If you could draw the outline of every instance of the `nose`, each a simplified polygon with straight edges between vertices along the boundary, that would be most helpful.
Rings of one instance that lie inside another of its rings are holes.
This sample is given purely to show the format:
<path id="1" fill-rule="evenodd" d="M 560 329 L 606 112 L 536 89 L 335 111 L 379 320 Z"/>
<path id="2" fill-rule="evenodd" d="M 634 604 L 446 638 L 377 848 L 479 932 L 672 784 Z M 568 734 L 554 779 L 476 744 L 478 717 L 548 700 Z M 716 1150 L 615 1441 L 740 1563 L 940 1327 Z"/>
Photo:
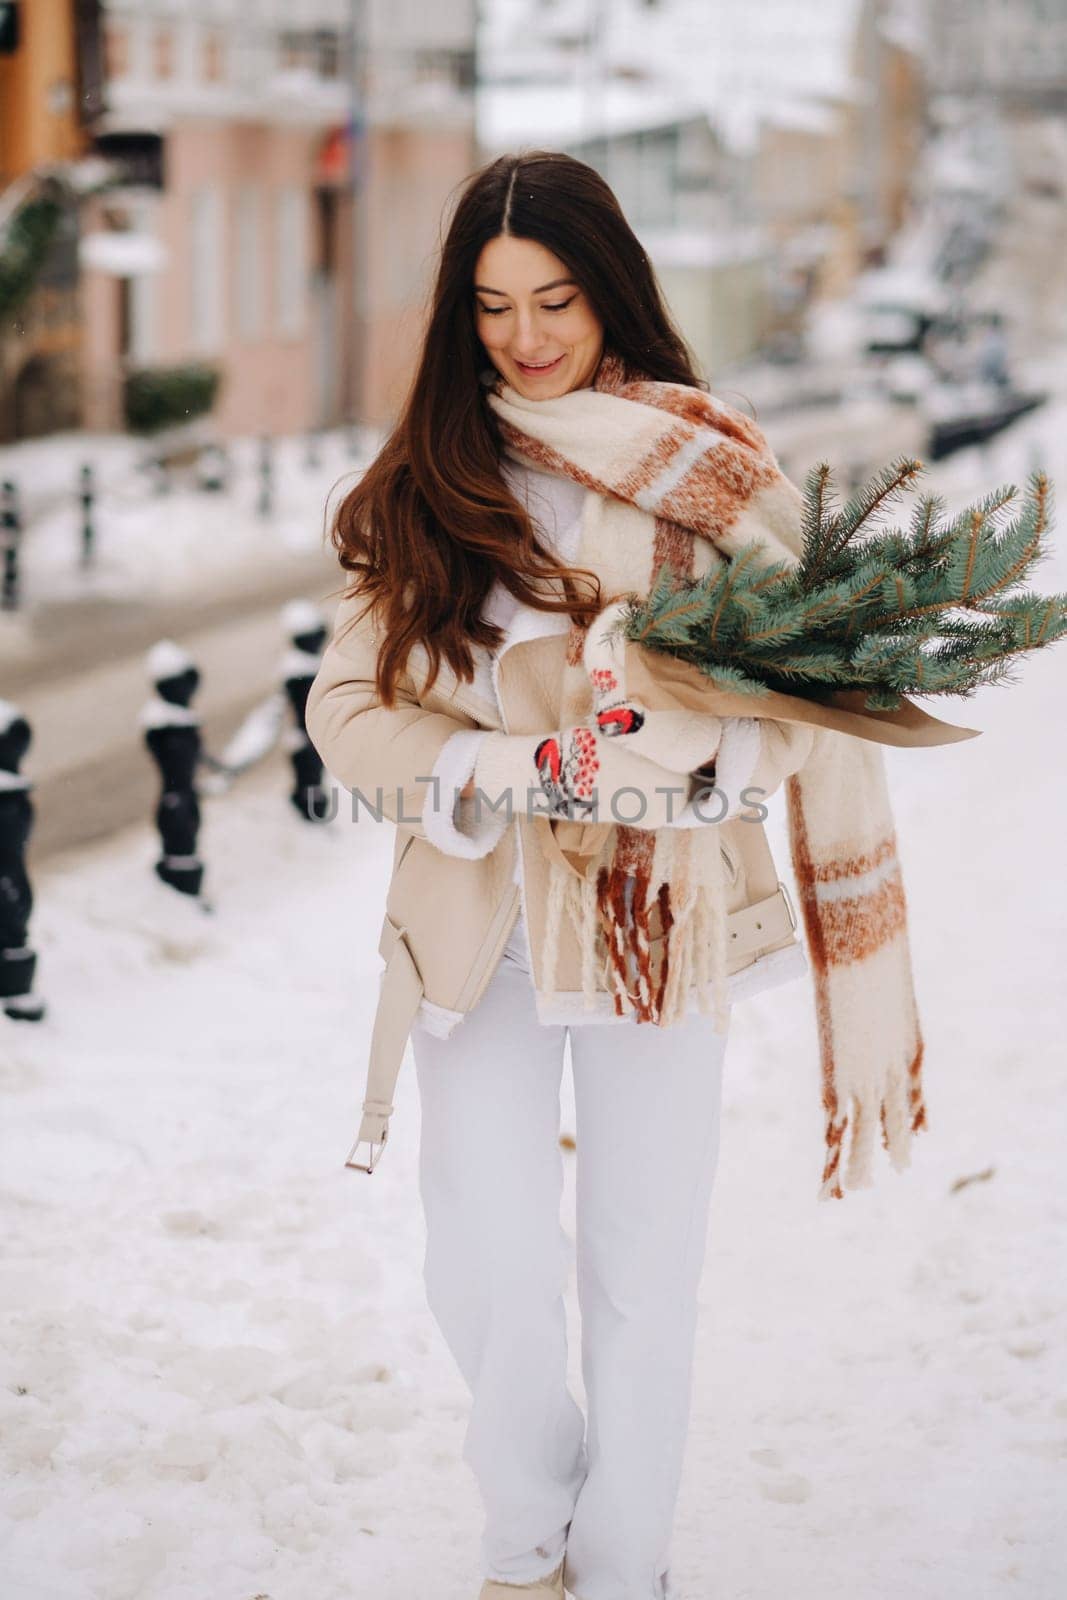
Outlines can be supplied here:
<path id="1" fill-rule="evenodd" d="M 519 313 L 513 344 L 513 353 L 520 358 L 536 356 L 544 344 L 544 334 L 533 317 Z"/>

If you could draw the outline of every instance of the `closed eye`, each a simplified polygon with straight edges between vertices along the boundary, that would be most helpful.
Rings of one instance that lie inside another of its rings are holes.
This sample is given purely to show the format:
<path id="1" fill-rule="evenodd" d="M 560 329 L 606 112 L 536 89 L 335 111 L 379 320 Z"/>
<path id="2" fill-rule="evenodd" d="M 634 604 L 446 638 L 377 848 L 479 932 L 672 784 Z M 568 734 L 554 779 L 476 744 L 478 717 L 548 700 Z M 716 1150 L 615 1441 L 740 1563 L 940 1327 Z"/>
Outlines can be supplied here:
<path id="1" fill-rule="evenodd" d="M 539 309 L 554 312 L 559 312 L 568 308 L 577 296 L 572 296 L 564 302 L 550 304 L 545 302 Z M 478 302 L 479 311 L 487 315 L 494 316 L 502 314 L 510 308 L 503 306 L 490 307 Z"/>

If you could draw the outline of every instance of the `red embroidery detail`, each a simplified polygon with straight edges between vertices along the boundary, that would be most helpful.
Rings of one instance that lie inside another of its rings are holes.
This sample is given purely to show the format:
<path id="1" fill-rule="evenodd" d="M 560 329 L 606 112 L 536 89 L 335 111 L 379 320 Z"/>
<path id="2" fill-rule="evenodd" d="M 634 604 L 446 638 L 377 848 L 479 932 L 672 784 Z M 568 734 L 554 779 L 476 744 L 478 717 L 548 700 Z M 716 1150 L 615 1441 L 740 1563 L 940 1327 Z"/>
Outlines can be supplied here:
<path id="1" fill-rule="evenodd" d="M 644 714 L 632 707 L 621 706 L 600 712 L 597 716 L 597 723 L 602 733 L 609 737 L 637 733 L 644 724 Z"/>
<path id="2" fill-rule="evenodd" d="M 549 737 L 539 744 L 535 752 L 535 763 L 540 775 L 555 784 L 559 783 L 562 765 L 561 753 L 558 741 Z"/>

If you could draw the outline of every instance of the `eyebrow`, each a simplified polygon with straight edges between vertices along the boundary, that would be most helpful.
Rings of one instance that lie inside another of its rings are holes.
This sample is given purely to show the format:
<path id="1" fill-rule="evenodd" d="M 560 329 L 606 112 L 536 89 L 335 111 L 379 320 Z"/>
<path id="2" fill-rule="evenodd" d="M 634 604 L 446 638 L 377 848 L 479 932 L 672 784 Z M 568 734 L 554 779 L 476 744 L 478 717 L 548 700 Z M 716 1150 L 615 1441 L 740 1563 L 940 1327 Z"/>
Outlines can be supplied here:
<path id="1" fill-rule="evenodd" d="M 539 294 L 566 285 L 577 286 L 576 280 L 568 278 L 559 278 L 532 290 L 532 294 Z M 507 292 L 493 289 L 483 285 L 474 284 L 475 292 L 497 295 L 508 298 Z"/>

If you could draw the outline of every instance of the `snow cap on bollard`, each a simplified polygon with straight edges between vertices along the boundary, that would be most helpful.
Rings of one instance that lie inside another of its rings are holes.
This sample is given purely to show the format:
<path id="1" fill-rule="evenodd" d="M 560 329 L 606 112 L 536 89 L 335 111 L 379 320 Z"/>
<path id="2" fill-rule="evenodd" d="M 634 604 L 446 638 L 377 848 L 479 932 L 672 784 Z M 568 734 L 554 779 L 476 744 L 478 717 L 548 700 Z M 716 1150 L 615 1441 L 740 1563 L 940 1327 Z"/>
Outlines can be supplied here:
<path id="1" fill-rule="evenodd" d="M 152 681 L 157 683 L 163 680 L 180 675 L 195 665 L 192 658 L 183 648 L 171 640 L 165 639 L 156 643 L 147 654 L 145 659 L 147 672 Z"/>
<path id="2" fill-rule="evenodd" d="M 17 706 L 6 700 L 0 698 L 0 733 L 6 731 L 22 714 Z"/>
<path id="3" fill-rule="evenodd" d="M 299 598 L 286 603 L 280 613 L 280 621 L 287 634 L 292 637 L 314 632 L 324 626 L 323 616 L 319 608 L 307 599 Z"/>

